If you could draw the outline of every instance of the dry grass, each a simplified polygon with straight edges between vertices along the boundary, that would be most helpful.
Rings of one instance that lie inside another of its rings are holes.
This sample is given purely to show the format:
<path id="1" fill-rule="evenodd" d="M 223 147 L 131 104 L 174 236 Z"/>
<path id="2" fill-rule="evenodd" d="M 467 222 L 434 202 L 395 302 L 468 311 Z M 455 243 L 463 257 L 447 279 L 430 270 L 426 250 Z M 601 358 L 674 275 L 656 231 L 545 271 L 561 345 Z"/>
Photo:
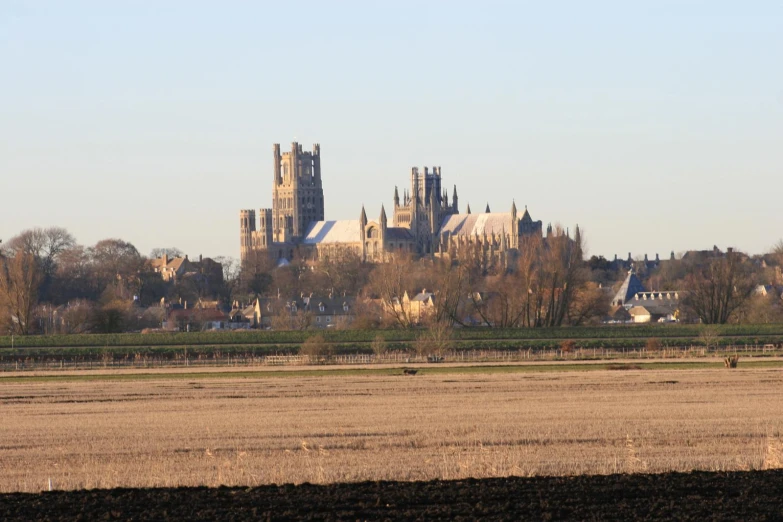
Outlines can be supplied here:
<path id="1" fill-rule="evenodd" d="M 165 380 L 25 383 L 0 385 L 0 491 L 38 491 L 46 488 L 49 477 L 57 489 L 113 487 L 324 482 L 393 479 L 407 480 L 515 475 L 555 475 L 700 469 L 711 470 L 758 469 L 781 467 L 780 431 L 783 426 L 783 371 L 776 369 L 645 370 L 512 374 L 427 374 L 414 376 L 309 376 L 281 379 L 206 377 L 195 380 Z"/>

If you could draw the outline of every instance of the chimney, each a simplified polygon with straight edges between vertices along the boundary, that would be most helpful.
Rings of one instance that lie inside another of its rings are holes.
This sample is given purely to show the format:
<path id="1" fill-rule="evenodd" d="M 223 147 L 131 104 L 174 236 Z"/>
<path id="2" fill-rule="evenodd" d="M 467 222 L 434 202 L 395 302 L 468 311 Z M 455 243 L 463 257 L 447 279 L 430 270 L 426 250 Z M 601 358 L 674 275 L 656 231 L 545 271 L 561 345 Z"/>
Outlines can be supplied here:
<path id="1" fill-rule="evenodd" d="M 202 262 L 203 259 L 202 254 L 199 254 L 199 262 Z"/>

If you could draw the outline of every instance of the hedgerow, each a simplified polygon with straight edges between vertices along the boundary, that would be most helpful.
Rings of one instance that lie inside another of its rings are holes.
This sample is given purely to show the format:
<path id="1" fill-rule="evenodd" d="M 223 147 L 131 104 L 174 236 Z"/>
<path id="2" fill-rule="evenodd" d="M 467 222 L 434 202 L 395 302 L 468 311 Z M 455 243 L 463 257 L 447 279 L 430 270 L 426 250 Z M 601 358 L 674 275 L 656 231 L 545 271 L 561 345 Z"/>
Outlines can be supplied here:
<path id="1" fill-rule="evenodd" d="M 0 337 L 0 348 L 21 348 L 117 347 L 212 346 L 243 346 L 298 345 L 313 335 L 313 331 L 222 331 L 224 332 L 91 334 L 31 336 Z M 688 338 L 693 340 L 689 344 L 699 344 L 698 337 L 702 329 L 701 325 L 622 325 L 587 327 L 536 328 L 499 329 L 491 328 L 455 328 L 454 336 L 455 341 L 517 341 L 554 340 L 558 346 L 563 339 L 574 339 L 578 345 L 580 340 L 603 340 L 615 346 L 623 339 L 647 339 L 653 337 L 663 340 Z M 380 336 L 387 342 L 412 342 L 421 334 L 419 329 L 390 329 L 386 330 L 328 330 L 319 332 L 326 342 L 343 344 L 358 343 L 370 344 Z M 718 327 L 719 335 L 752 339 L 758 342 L 767 342 L 769 336 L 783 336 L 783 324 L 765 324 L 761 325 L 725 325 Z"/>

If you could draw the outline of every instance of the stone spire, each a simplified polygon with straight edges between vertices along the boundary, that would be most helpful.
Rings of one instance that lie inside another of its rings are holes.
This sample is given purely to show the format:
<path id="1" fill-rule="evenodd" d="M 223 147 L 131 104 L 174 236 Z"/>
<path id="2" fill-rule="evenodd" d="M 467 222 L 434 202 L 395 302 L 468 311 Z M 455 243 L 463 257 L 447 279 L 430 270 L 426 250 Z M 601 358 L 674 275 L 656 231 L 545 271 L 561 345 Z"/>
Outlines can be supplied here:
<path id="1" fill-rule="evenodd" d="M 363 204 L 360 219 L 360 235 L 362 246 L 362 261 L 366 261 L 365 241 L 366 237 L 366 227 L 368 222 L 366 212 Z"/>
<path id="2" fill-rule="evenodd" d="M 454 185 L 452 200 L 452 206 L 454 213 L 458 213 L 459 212 L 458 207 L 458 198 L 456 185 Z"/>
<path id="3" fill-rule="evenodd" d="M 380 220 L 380 237 L 382 242 L 385 241 L 387 230 L 387 217 L 384 206 L 382 204 L 380 216 L 379 222 Z"/>
<path id="4" fill-rule="evenodd" d="M 466 209 L 466 214 L 471 214 L 471 211 L 469 203 L 468 202 Z"/>
<path id="5" fill-rule="evenodd" d="M 489 204 L 487 203 L 485 210 L 485 213 L 489 213 L 491 212 Z"/>
<path id="6" fill-rule="evenodd" d="M 395 186 L 394 195 L 394 202 L 395 206 L 399 206 L 399 200 L 400 202 L 398 190 L 397 186 Z"/>

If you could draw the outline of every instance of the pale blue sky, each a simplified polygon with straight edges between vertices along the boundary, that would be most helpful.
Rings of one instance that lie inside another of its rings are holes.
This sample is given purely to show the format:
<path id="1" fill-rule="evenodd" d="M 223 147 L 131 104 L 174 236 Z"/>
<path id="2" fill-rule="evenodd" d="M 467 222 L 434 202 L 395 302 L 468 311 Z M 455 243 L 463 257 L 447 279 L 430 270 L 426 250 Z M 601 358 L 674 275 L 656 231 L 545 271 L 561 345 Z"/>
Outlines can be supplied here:
<path id="1" fill-rule="evenodd" d="M 783 2 L 722 1 L 352 2 L 40 1 L 0 0 L 0 239 L 29 227 L 57 225 L 67 227 L 85 245 L 109 236 L 130 240 L 145 254 L 153 247 L 176 246 L 193 255 L 238 255 L 238 210 L 271 206 L 271 149 L 274 142 L 321 143 L 327 219 L 357 219 L 363 202 L 372 220 L 384 202 L 389 209 L 395 185 L 407 186 L 410 166 L 441 165 L 446 186 L 458 185 L 461 206 L 507 211 L 513 198 L 543 222 L 579 223 L 587 232 L 590 253 L 626 256 L 730 245 L 754 253 L 766 251 L 783 233 Z"/>

